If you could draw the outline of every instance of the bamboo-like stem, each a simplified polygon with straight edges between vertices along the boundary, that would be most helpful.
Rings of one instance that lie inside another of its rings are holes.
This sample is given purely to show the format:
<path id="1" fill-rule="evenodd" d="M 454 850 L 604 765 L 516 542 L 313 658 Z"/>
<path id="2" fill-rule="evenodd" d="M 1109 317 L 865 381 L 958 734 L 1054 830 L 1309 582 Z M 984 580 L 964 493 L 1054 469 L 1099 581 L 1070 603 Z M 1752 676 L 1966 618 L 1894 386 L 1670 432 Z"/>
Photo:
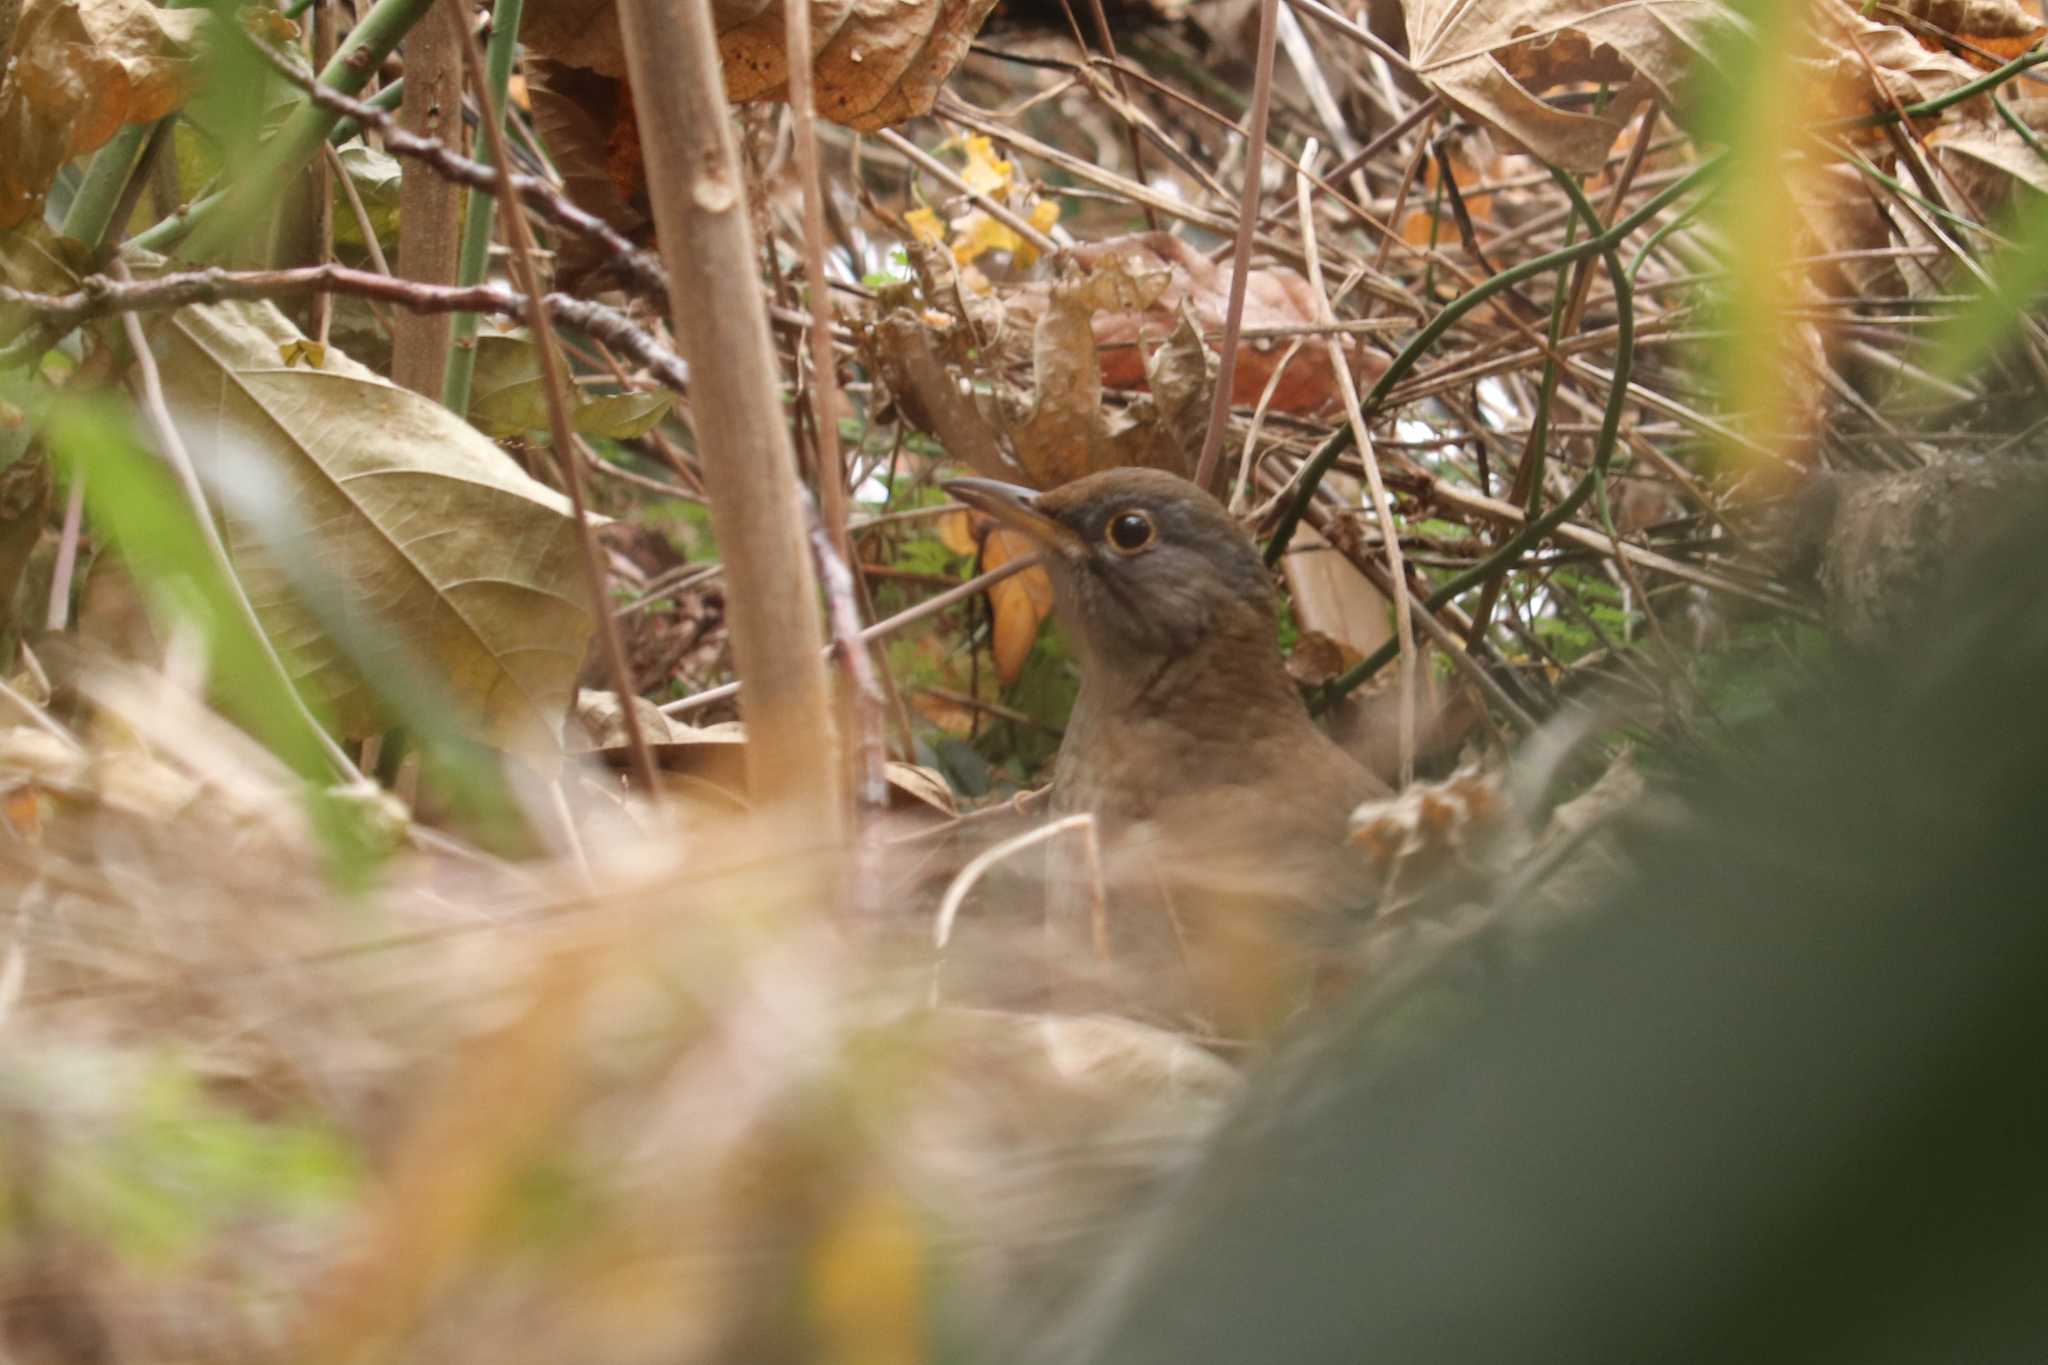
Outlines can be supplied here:
<path id="1" fill-rule="evenodd" d="M 768 323 L 757 280 L 758 260 L 710 13 L 706 0 L 622 0 L 619 10 L 644 161 L 659 172 L 648 177 L 658 239 L 669 270 L 671 320 L 690 367 L 692 404 L 715 533 L 729 570 L 727 604 L 737 670 L 747 683 L 747 777 L 757 808 L 777 811 L 830 847 L 843 841 L 847 784 L 832 724 L 827 672 L 819 653 L 823 626 Z"/>
<path id="2" fill-rule="evenodd" d="M 543 297 L 534 238 L 509 176 L 500 176 L 497 189 L 511 246 L 515 276 L 531 303 L 526 319 L 531 326 L 545 389 L 553 446 L 571 500 L 600 647 L 619 705 L 627 745 L 636 776 L 648 801 L 659 801 L 660 792 L 652 756 L 640 726 L 631 679 L 611 605 L 606 560 L 598 546 L 583 492 L 580 441 L 570 423 L 570 397 L 567 371 Z M 503 112 L 488 90 L 488 63 L 471 34 L 460 24 L 461 0 L 448 0 L 447 13 L 458 29 L 457 41 L 470 64 L 480 102 L 480 122 L 496 164 L 510 165 L 502 122 Z"/>
<path id="3" fill-rule="evenodd" d="M 280 187 L 288 184 L 307 166 L 338 121 L 340 115 L 309 100 L 296 110 L 277 134 L 262 144 L 249 166 L 241 168 L 229 188 L 194 212 L 180 252 L 191 259 L 219 256 L 249 224 L 266 221 Z M 380 0 L 352 29 L 348 39 L 320 73 L 319 83 L 351 95 L 358 93 L 406 34 L 431 7 L 434 0 Z"/>
<path id="4" fill-rule="evenodd" d="M 497 200 L 496 190 L 477 187 L 469 195 L 455 278 L 457 285 L 477 285 L 485 279 Z M 492 11 L 492 29 L 486 55 L 484 82 L 490 109 L 504 109 L 524 0 L 498 0 Z M 461 415 L 468 411 L 474 375 L 477 314 L 458 314 L 451 323 L 449 356 L 442 388 L 443 405 Z M 486 139 L 476 147 L 476 161 L 504 166 L 510 173 L 510 162 L 496 160 L 491 150 L 500 139 Z"/>

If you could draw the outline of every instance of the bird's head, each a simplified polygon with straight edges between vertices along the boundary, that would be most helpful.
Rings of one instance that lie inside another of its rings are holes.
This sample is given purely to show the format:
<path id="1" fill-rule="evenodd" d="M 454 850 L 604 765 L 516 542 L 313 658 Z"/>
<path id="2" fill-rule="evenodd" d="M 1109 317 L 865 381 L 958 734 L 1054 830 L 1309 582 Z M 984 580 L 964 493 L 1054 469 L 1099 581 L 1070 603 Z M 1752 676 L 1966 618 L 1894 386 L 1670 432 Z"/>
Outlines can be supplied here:
<path id="1" fill-rule="evenodd" d="M 1272 583 L 1254 544 L 1216 499 L 1187 479 L 1155 469 L 1121 468 L 1097 473 L 1043 493 L 995 480 L 965 477 L 944 484 L 949 493 L 1038 542 L 1054 585 L 1056 610 L 1086 662 L 1117 672 L 1149 671 L 1159 660 L 1186 655 L 1215 640 L 1256 641 L 1270 657 L 1274 632 Z"/>

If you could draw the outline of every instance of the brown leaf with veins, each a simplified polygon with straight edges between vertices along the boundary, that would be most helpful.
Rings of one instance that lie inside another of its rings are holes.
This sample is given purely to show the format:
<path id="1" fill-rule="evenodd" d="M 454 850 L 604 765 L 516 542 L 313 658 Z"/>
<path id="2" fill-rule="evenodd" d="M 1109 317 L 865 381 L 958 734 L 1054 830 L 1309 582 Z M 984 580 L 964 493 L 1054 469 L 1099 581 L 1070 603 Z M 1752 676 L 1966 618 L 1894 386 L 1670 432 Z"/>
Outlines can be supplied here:
<path id="1" fill-rule="evenodd" d="M 1992 69 L 2029 51 L 2048 29 L 2037 16 L 2015 0 L 1894 0 L 1886 8 L 1915 17 L 1930 28 L 1957 41 L 1950 50 L 1982 69 Z M 1923 33 L 1920 40 L 1930 47 L 1943 46 L 1933 35 Z"/>
<path id="2" fill-rule="evenodd" d="M 107 143 L 125 124 L 156 120 L 175 110 L 185 98 L 200 32 L 208 17 L 204 10 L 163 10 L 139 0 L 26 0 L 0 63 L 0 230 L 16 227 L 39 211 L 44 195 L 64 164 Z"/>

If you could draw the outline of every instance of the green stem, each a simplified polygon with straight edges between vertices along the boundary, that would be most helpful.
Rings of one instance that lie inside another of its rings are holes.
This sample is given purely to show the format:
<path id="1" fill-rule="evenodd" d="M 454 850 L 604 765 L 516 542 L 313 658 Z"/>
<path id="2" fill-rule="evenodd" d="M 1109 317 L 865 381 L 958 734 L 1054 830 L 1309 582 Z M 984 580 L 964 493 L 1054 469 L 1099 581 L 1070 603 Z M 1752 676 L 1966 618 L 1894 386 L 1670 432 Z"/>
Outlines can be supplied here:
<path id="1" fill-rule="evenodd" d="M 176 214 L 162 220 L 131 239 L 131 244 L 145 250 L 161 252 L 170 250 L 194 231 L 213 214 L 219 211 L 218 207 L 227 197 L 227 192 L 223 191 L 205 197 Z M 382 89 L 368 102 L 388 112 L 396 107 L 402 95 L 403 80 Z M 339 144 L 359 134 L 362 127 L 353 119 L 344 119 L 336 124 L 329 135 L 329 142 Z"/>
<path id="2" fill-rule="evenodd" d="M 382 87 L 366 103 L 387 113 L 397 111 L 403 96 L 405 83 L 402 78 Z M 328 141 L 338 146 L 361 133 L 361 125 L 352 117 L 345 117 L 338 122 L 329 135 Z"/>
<path id="3" fill-rule="evenodd" d="M 154 122 L 127 124 L 95 154 L 66 213 L 61 230 L 64 236 L 83 243 L 96 254 L 112 226 L 111 218 L 130 177 L 135 173 L 139 157 L 155 126 Z"/>
<path id="4" fill-rule="evenodd" d="M 340 120 L 340 113 L 320 107 L 307 98 L 277 134 L 260 146 L 250 165 L 241 169 L 228 190 L 192 210 L 190 232 L 179 254 L 196 259 L 216 259 L 253 224 L 266 221 L 281 189 L 306 167 Z M 410 28 L 428 12 L 435 0 L 381 0 L 359 21 L 318 78 L 322 85 L 352 96 L 360 91 Z"/>
<path id="5" fill-rule="evenodd" d="M 1967 84 L 1940 96 L 1915 104 L 1905 106 L 1898 112 L 1889 111 L 1833 121 L 1819 125 L 1813 131 L 1826 132 L 1855 128 L 1877 127 L 1910 119 L 1930 117 L 1986 91 L 1994 89 L 2030 69 L 2048 61 L 2048 48 L 2027 53 Z"/>
<path id="6" fill-rule="evenodd" d="M 1489 278 L 1443 308 L 1396 357 L 1363 400 L 1362 407 L 1368 418 L 1376 412 L 1396 384 L 1404 379 L 1441 336 L 1466 315 L 1488 299 L 1531 278 L 1595 254 L 1612 257 L 1620 242 L 1672 203 L 1707 180 L 1718 169 L 1725 154 L 1717 154 L 1645 202 L 1638 210 L 1575 246 L 1565 247 L 1532 259 Z M 1349 426 L 1338 429 L 1311 457 L 1297 478 L 1294 496 L 1282 512 L 1264 556 L 1268 566 L 1277 565 L 1327 469 L 1352 445 Z M 1613 274 L 1622 275 L 1617 261 Z"/>
<path id="7" fill-rule="evenodd" d="M 508 109 L 506 95 L 524 0 L 498 0 L 493 10 L 492 29 L 485 59 L 485 80 L 489 90 L 484 109 Z M 458 261 L 458 287 L 468 287 L 482 282 L 487 272 L 496 203 L 493 193 L 472 189 L 469 197 Z M 480 318 L 474 313 L 456 313 L 451 320 L 451 346 L 444 378 L 443 405 L 458 415 L 466 415 L 470 404 L 476 356 L 475 339 Z M 491 160 L 488 141 L 479 137 L 475 150 L 476 159 L 488 165 Z"/>
<path id="8" fill-rule="evenodd" d="M 1615 369 L 1592 466 L 1564 499 L 1543 516 L 1527 521 L 1521 530 L 1485 560 L 1439 587 L 1425 602 L 1424 609 L 1434 613 L 1472 587 L 1508 570 L 1527 548 L 1543 539 L 1577 512 L 1603 481 L 1616 447 L 1634 358 L 1633 283 L 1621 264 L 1616 249 L 1639 213 L 1603 232 L 1596 212 L 1571 177 L 1553 167 L 1550 172 L 1571 199 L 1576 213 L 1593 234 L 1586 246 L 1599 252 L 1609 272 L 1617 314 Z M 1320 688 L 1311 708 L 1319 712 L 1359 686 L 1398 654 L 1398 641 L 1391 641 L 1372 656 Z M 1672 188 L 1681 189 L 1689 185 L 1713 163 L 1706 164 Z"/>

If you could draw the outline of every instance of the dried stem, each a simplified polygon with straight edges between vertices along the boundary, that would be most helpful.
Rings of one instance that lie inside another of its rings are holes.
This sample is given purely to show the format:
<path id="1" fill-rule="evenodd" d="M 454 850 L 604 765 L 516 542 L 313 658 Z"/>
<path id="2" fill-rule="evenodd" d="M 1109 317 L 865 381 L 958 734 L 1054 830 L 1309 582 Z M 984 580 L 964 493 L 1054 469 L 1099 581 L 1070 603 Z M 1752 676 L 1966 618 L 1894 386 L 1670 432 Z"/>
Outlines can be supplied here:
<path id="1" fill-rule="evenodd" d="M 570 424 L 571 398 L 564 358 L 556 342 L 549 311 L 544 302 L 532 231 L 509 177 L 498 178 L 499 203 L 511 242 L 514 271 L 530 302 L 527 317 L 532 328 L 547 399 L 553 448 L 572 504 L 601 649 L 620 708 L 622 724 L 634 771 L 648 800 L 661 798 L 655 767 L 634 703 L 637 697 L 612 611 L 609 577 L 584 497 L 580 439 Z M 483 54 L 462 20 L 461 0 L 449 0 L 448 16 L 459 32 L 480 106 L 480 118 L 496 165 L 510 166 L 500 110 L 492 100 Z"/>

